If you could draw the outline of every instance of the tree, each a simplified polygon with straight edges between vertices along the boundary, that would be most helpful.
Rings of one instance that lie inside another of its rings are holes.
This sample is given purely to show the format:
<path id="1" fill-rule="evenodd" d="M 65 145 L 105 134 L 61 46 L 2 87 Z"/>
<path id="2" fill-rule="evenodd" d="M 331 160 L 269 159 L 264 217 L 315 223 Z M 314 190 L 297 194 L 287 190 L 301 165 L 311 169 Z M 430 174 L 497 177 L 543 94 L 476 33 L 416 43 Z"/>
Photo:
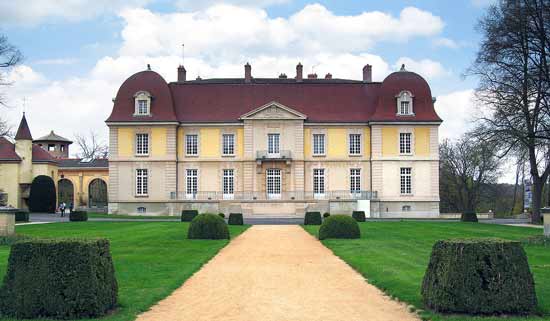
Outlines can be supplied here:
<path id="1" fill-rule="evenodd" d="M 496 181 L 499 174 L 500 163 L 495 154 L 496 146 L 477 139 L 470 134 L 466 134 L 455 142 L 448 140 L 444 140 L 440 145 L 440 180 L 441 196 L 442 202 L 454 210 L 462 212 L 469 211 L 476 211 L 481 199 L 482 188 Z"/>
<path id="2" fill-rule="evenodd" d="M 80 149 L 80 153 L 77 153 L 77 157 L 81 158 L 90 159 L 106 158 L 108 155 L 108 146 L 104 142 L 100 140 L 98 134 L 92 130 L 91 130 L 88 135 L 80 134 L 75 134 L 75 141 Z"/>
<path id="3" fill-rule="evenodd" d="M 10 85 L 11 83 L 6 81 L 6 72 L 17 65 L 22 61 L 23 57 L 20 51 L 16 47 L 9 43 L 7 37 L 4 35 L 0 35 L 0 86 Z M 4 96 L 0 94 L 0 105 L 6 106 L 6 101 Z"/>
<path id="4" fill-rule="evenodd" d="M 478 131 L 478 137 L 499 146 L 499 156 L 503 157 L 524 150 L 529 166 L 529 171 L 533 185 L 532 222 L 541 223 L 540 211 L 543 187 L 550 174 L 550 67 L 548 62 L 550 50 L 550 0 L 501 0 L 489 8 L 487 13 L 480 21 L 479 27 L 482 34 L 482 42 L 475 61 L 466 74 L 479 77 L 479 85 L 476 91 L 477 100 L 484 113 L 480 120 L 482 130 Z"/>
<path id="5" fill-rule="evenodd" d="M 11 125 L 5 120 L 0 117 L 0 137 L 7 136 L 12 137 L 13 135 L 13 133 Z"/>

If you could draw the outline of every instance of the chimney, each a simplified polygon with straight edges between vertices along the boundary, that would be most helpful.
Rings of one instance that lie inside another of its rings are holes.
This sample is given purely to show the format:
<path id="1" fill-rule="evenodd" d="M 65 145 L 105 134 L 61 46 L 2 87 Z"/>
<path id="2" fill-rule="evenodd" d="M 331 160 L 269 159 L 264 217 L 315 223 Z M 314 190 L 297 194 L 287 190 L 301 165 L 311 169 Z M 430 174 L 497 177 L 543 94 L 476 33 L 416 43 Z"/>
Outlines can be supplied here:
<path id="1" fill-rule="evenodd" d="M 368 64 L 364 66 L 363 71 L 363 82 L 372 82 L 372 66 Z"/>
<path id="2" fill-rule="evenodd" d="M 279 79 L 287 79 L 287 75 L 284 73 L 282 73 L 279 75 Z"/>
<path id="3" fill-rule="evenodd" d="M 179 65 L 178 69 L 177 70 L 178 75 L 177 78 L 178 82 L 182 82 L 186 81 L 186 70 L 183 65 Z"/>
<path id="4" fill-rule="evenodd" d="M 297 67 L 296 65 L 296 81 L 298 82 L 302 82 L 303 80 L 303 67 L 301 63 L 298 63 Z"/>
<path id="5" fill-rule="evenodd" d="M 245 83 L 250 83 L 252 78 L 251 73 L 251 65 L 247 62 L 245 66 Z"/>
<path id="6" fill-rule="evenodd" d="M 317 79 L 317 74 L 315 73 L 311 73 L 313 74 L 308 74 L 308 79 Z"/>
<path id="7" fill-rule="evenodd" d="M 325 79 L 332 79 L 332 74 L 330 73 L 328 73 L 325 75 Z"/>

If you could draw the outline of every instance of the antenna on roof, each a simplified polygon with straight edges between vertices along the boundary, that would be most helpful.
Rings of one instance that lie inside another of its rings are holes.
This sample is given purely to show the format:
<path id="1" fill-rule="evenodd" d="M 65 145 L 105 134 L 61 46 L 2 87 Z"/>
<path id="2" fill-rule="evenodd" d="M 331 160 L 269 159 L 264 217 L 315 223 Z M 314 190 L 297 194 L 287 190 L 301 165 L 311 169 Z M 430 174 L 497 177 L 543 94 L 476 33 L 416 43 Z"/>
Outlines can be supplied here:
<path id="1" fill-rule="evenodd" d="M 184 65 L 184 44 L 182 44 L 182 65 Z"/>
<path id="2" fill-rule="evenodd" d="M 22 102 L 23 102 L 22 107 L 23 111 L 23 115 L 25 115 L 26 108 L 26 104 L 27 98 L 25 97 L 23 97 Z"/>

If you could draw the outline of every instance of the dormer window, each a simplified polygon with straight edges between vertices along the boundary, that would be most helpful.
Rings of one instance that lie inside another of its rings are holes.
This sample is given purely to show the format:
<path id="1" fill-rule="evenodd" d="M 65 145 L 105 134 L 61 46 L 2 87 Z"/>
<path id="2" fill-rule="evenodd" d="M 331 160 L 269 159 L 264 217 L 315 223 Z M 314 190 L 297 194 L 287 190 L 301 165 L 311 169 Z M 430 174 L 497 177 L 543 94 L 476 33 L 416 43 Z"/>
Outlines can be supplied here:
<path id="1" fill-rule="evenodd" d="M 139 91 L 134 95 L 135 101 L 135 111 L 134 116 L 150 116 L 151 96 L 148 92 L 144 91 Z"/>
<path id="2" fill-rule="evenodd" d="M 404 116 L 409 116 L 414 115 L 413 108 L 413 98 L 412 94 L 408 91 L 402 91 L 397 97 L 396 95 L 397 101 L 397 115 Z"/>

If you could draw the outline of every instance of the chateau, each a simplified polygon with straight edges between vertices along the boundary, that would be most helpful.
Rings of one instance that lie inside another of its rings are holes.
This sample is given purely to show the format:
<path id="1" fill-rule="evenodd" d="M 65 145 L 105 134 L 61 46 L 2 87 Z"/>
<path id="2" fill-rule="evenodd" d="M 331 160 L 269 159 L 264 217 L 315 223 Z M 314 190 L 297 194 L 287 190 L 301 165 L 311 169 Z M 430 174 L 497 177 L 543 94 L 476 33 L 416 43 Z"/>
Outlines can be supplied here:
<path id="1" fill-rule="evenodd" d="M 115 98 L 112 112 L 108 119 L 110 149 L 108 198 L 109 213 L 176 215 L 183 209 L 197 209 L 201 212 L 219 213 L 241 212 L 248 217 L 301 217 L 308 210 L 343 214 L 362 209 L 371 217 L 437 217 L 439 213 L 439 183 L 438 128 L 442 121 L 436 113 L 429 85 L 420 75 L 402 68 L 379 82 L 372 82 L 372 66 L 363 67 L 363 80 L 336 79 L 329 74 L 322 78 L 313 73 L 303 78 L 303 67 L 298 63 L 295 77 L 255 78 L 248 63 L 244 67 L 244 77 L 187 80 L 185 67 L 179 65 L 177 82 L 168 83 L 157 73 L 149 69 L 132 75 L 121 86 Z"/>

